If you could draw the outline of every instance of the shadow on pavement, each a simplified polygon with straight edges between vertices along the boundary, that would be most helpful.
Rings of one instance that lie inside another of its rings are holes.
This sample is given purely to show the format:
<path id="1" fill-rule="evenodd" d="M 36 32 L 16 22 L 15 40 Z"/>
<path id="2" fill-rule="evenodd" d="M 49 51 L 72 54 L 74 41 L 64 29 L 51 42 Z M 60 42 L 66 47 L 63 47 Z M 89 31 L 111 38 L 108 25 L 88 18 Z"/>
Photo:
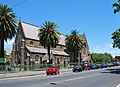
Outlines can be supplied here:
<path id="1" fill-rule="evenodd" d="M 49 84 L 54 85 L 64 87 L 70 87 L 65 85 L 55 83 L 51 83 Z"/>
<path id="2" fill-rule="evenodd" d="M 116 74 L 120 74 L 120 68 L 116 68 L 114 69 L 107 69 L 103 72 L 100 73 L 107 73 Z"/>

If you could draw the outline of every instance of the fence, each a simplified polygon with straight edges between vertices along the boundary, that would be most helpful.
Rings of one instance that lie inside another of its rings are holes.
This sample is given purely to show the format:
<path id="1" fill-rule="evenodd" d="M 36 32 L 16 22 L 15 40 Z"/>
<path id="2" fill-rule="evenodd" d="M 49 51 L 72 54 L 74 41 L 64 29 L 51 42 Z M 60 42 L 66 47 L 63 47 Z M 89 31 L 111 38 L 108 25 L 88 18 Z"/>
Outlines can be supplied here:
<path id="1" fill-rule="evenodd" d="M 70 68 L 75 64 L 79 64 L 77 63 L 67 63 L 65 64 L 41 64 L 27 65 L 20 65 L 20 64 L 15 66 L 1 65 L 0 68 L 0 73 L 6 72 L 7 73 L 17 72 L 24 71 L 40 71 L 44 70 L 49 67 L 51 66 L 55 66 L 59 68 L 60 69 L 66 68 Z"/>

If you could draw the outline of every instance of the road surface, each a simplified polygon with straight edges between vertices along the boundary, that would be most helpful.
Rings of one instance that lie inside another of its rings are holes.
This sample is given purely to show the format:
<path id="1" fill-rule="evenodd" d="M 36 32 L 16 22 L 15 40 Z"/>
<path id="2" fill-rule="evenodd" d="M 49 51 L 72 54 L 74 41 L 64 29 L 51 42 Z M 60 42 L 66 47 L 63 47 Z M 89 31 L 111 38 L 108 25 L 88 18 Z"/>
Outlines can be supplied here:
<path id="1" fill-rule="evenodd" d="M 42 75 L 42 76 L 40 75 L 28 77 L 21 77 L 11 78 L 1 79 L 0 82 L 0 87 L 120 87 L 119 85 L 120 83 L 120 66 L 118 67 L 116 67 L 108 69 L 106 68 L 107 69 L 102 69 L 86 71 L 75 73 L 71 72 L 65 73 L 63 73 L 59 75 L 54 75 L 50 76 Z"/>

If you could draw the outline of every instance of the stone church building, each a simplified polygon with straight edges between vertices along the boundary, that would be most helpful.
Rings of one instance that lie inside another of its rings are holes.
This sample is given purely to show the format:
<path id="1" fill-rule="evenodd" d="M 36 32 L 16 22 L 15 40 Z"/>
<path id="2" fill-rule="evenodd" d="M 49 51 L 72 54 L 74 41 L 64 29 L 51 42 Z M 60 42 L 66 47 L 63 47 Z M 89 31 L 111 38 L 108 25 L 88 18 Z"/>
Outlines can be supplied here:
<path id="1" fill-rule="evenodd" d="M 34 25 L 27 23 L 23 22 L 19 22 L 19 24 L 16 36 L 15 41 L 13 45 L 12 56 L 13 64 L 17 64 L 26 65 L 31 65 L 32 63 L 39 64 L 44 64 L 48 62 L 47 48 L 45 48 L 40 44 L 38 36 L 38 29 L 40 29 L 40 28 Z M 65 37 L 66 39 L 65 35 L 60 35 L 59 42 L 56 47 L 57 48 L 51 48 L 51 58 L 52 64 L 65 64 L 63 63 L 68 62 L 73 59 L 72 55 L 69 54 L 65 52 L 66 48 L 65 43 Z M 81 38 L 85 41 L 85 45 L 82 49 L 81 52 L 78 53 L 81 54 L 82 61 L 86 62 L 90 62 L 91 60 L 90 56 L 89 55 L 89 49 L 86 38 L 85 34 L 81 35 Z M 78 61 L 80 56 L 78 54 Z"/>

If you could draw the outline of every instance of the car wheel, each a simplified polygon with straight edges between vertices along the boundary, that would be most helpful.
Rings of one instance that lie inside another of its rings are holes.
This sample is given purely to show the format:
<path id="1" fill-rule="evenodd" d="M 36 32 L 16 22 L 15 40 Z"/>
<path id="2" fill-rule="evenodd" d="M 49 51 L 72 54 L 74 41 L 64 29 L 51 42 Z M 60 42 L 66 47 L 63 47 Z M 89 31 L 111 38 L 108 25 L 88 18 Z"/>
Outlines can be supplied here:
<path id="1" fill-rule="evenodd" d="M 75 72 L 75 70 L 72 71 Z"/>
<path id="2" fill-rule="evenodd" d="M 49 73 L 46 74 L 49 75 Z"/>

